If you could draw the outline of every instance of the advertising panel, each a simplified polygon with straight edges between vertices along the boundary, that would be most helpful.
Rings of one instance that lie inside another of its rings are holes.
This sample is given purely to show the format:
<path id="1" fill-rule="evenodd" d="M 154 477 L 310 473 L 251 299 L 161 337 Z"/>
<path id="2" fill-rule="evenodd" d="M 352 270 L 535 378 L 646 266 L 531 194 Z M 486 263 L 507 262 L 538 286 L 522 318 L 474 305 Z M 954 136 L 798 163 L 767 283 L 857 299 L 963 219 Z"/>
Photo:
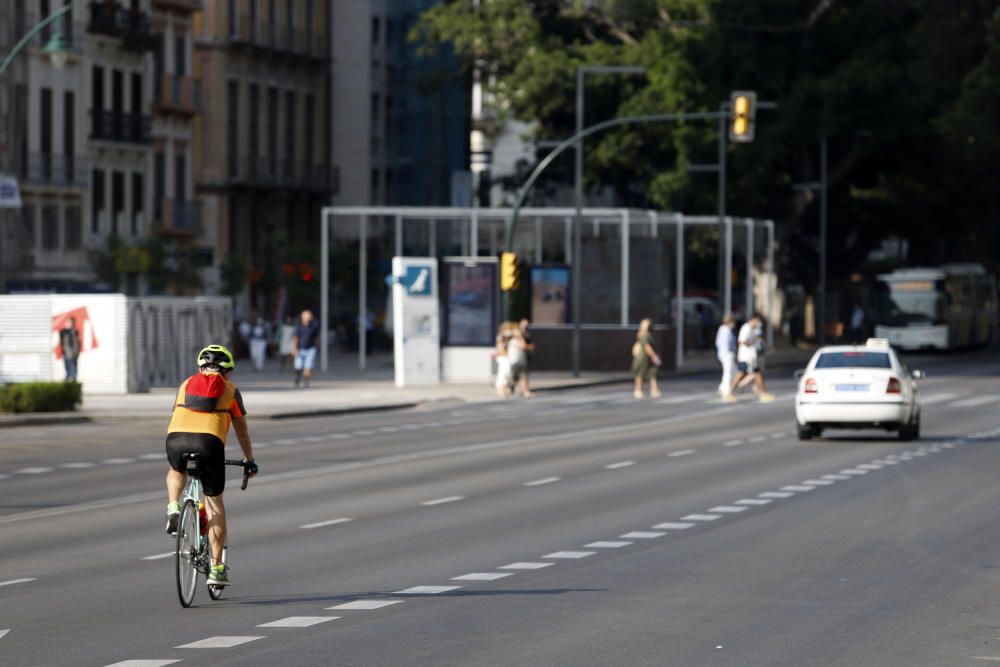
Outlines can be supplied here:
<path id="1" fill-rule="evenodd" d="M 570 268 L 566 266 L 558 266 L 546 267 L 536 266 L 531 268 L 531 321 L 536 324 L 545 324 L 550 325 L 565 324 L 570 321 L 569 302 Z"/>
<path id="2" fill-rule="evenodd" d="M 440 382 L 440 344 L 439 311 L 437 288 L 437 260 L 433 258 L 393 257 L 393 302 L 395 382 L 398 387 L 435 385 Z"/>
<path id="3" fill-rule="evenodd" d="M 444 346 L 492 346 L 496 332 L 497 306 L 497 290 L 496 261 L 491 258 L 487 261 L 469 261 L 447 260 L 444 265 Z"/>

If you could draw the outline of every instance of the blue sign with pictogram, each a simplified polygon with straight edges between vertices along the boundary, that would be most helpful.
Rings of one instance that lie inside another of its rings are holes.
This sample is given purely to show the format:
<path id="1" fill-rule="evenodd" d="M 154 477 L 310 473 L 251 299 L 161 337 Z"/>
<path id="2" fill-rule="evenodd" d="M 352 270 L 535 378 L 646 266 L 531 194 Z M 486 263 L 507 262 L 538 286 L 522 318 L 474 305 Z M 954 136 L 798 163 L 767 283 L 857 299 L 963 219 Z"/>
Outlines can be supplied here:
<path id="1" fill-rule="evenodd" d="M 433 287 L 432 283 L 433 267 L 425 265 L 411 265 L 406 267 L 406 272 L 398 278 L 398 282 L 406 289 L 407 296 L 425 297 L 429 297 L 433 296 Z"/>

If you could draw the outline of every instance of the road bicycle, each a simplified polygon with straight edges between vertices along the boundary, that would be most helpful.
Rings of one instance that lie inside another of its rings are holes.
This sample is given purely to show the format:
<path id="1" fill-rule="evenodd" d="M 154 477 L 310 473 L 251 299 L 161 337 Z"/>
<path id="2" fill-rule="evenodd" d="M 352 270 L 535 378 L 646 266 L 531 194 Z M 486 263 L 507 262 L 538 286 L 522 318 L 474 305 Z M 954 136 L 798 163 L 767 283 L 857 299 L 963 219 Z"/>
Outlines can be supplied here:
<path id="1" fill-rule="evenodd" d="M 177 589 L 181 605 L 186 608 L 191 606 L 197 586 L 199 574 L 208 577 L 212 563 L 211 547 L 207 529 L 203 490 L 198 467 L 198 454 L 188 453 L 183 456 L 188 463 L 188 481 L 184 491 L 176 535 L 176 549 L 175 556 Z M 244 471 L 241 490 L 246 490 L 250 473 L 249 464 L 243 461 L 225 460 L 225 464 L 242 467 Z M 224 586 L 208 585 L 209 596 L 214 600 L 220 600 Z M 225 564 L 228 550 L 227 546 L 223 545 L 221 563 Z"/>

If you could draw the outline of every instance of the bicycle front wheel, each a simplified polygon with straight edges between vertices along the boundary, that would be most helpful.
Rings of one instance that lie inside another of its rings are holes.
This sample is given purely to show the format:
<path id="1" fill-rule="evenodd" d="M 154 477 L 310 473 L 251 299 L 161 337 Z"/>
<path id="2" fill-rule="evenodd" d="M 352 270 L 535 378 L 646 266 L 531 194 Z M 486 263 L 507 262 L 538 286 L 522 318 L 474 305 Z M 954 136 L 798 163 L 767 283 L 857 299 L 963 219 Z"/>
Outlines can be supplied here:
<path id="1" fill-rule="evenodd" d="M 176 538 L 176 574 L 178 595 L 182 606 L 186 608 L 190 606 L 193 600 L 196 588 L 198 573 L 196 560 L 199 555 L 199 537 L 198 512 L 194 503 L 190 499 L 185 502 L 180 514 Z"/>

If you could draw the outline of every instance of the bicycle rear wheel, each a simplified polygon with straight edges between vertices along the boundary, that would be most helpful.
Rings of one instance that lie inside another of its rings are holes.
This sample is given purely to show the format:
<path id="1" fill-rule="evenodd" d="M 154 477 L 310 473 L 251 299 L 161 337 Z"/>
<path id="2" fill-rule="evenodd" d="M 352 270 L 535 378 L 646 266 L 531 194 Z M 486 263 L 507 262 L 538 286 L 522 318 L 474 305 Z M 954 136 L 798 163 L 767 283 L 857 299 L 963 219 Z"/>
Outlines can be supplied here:
<path id="1" fill-rule="evenodd" d="M 198 573 L 196 559 L 199 555 L 198 512 L 194 503 L 190 499 L 185 502 L 180 514 L 176 538 L 176 574 L 178 595 L 182 606 L 186 608 L 190 606 L 193 600 L 196 588 Z"/>
<path id="2" fill-rule="evenodd" d="M 225 587 L 219 586 L 208 585 L 208 589 L 211 599 L 218 600 L 222 597 Z M 225 564 L 227 556 L 227 547 L 223 545 L 222 556 L 222 563 Z M 209 557 L 209 563 L 211 563 L 211 559 Z"/>

